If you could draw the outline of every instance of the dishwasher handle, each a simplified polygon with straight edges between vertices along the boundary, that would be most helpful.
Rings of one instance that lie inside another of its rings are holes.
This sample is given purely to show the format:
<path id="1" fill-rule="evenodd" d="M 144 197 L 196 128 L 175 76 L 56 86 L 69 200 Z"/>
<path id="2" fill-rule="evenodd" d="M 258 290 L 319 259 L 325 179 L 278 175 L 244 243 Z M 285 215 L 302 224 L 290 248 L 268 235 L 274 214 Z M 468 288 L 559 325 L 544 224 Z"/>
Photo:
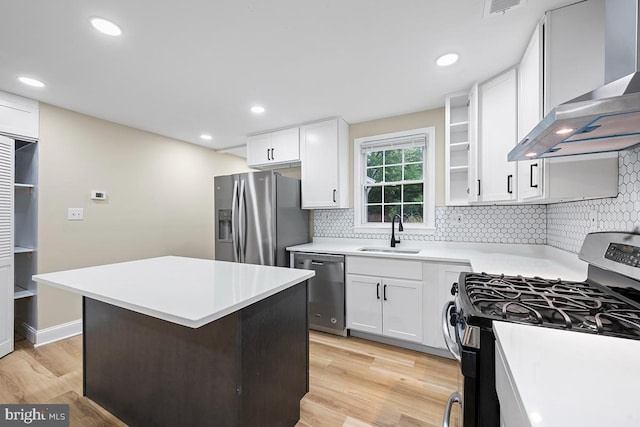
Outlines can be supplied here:
<path id="1" fill-rule="evenodd" d="M 324 254 L 311 253 L 299 252 L 294 252 L 294 262 L 296 266 L 301 262 L 307 262 L 311 265 L 323 265 L 323 263 L 344 263 L 344 255 Z"/>

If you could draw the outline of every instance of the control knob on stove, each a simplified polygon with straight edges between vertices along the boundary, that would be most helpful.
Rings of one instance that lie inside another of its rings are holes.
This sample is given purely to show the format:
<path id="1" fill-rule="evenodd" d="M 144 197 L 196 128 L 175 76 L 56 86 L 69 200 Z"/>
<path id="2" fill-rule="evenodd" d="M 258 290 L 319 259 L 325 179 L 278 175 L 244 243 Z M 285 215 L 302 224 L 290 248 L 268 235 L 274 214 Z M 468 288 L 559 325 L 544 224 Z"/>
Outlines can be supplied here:
<path id="1" fill-rule="evenodd" d="M 451 295 L 455 296 L 456 295 L 458 294 L 458 283 L 456 282 L 454 282 L 451 288 Z"/>
<path id="2" fill-rule="evenodd" d="M 449 320 L 450 325 L 453 327 L 455 327 L 458 323 L 459 316 L 457 312 L 456 313 L 455 311 L 451 313 Z"/>

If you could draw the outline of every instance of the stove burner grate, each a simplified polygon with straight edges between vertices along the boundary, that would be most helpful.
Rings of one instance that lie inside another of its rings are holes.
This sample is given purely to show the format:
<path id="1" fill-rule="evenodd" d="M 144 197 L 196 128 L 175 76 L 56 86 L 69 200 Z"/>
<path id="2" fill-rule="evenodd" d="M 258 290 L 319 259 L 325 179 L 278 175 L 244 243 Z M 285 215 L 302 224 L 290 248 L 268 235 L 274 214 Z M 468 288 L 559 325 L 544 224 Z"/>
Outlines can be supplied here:
<path id="1" fill-rule="evenodd" d="M 462 289 L 475 311 L 481 315 L 489 315 L 493 318 L 608 335 L 627 336 L 640 339 L 640 310 L 617 296 L 587 282 L 574 282 L 544 279 L 539 277 L 528 278 L 521 276 L 514 276 L 466 273 Z"/>

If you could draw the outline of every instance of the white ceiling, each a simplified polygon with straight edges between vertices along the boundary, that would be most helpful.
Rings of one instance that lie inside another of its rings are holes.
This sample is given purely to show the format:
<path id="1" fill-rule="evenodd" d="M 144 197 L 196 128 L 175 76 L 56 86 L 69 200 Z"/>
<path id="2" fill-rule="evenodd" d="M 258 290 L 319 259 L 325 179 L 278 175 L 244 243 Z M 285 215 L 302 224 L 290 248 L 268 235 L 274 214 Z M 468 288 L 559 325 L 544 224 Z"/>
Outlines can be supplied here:
<path id="1" fill-rule="evenodd" d="M 576 0 L 529 0 L 525 5 L 501 15 L 483 18 L 484 0 L 196 0 L 174 1 L 142 0 L 40 0 L 18 1 L 2 0 L 0 7 L 0 89 L 107 120 L 213 148 L 223 148 L 243 144 L 247 134 L 329 117 L 342 116 L 349 124 L 443 106 L 445 94 L 467 88 L 518 62 L 538 19 L 548 10 Z M 114 38 L 95 32 L 87 19 L 92 16 L 102 16 L 116 22 L 123 30 L 123 37 Z M 450 51 L 458 52 L 461 60 L 447 68 L 438 68 L 434 62 L 437 56 Z M 45 81 L 47 87 L 39 89 L 24 86 L 15 79 L 22 74 Z M 261 104 L 268 110 L 259 117 L 248 110 L 253 104 Z M 211 133 L 215 138 L 208 143 L 199 139 L 201 133 Z"/>

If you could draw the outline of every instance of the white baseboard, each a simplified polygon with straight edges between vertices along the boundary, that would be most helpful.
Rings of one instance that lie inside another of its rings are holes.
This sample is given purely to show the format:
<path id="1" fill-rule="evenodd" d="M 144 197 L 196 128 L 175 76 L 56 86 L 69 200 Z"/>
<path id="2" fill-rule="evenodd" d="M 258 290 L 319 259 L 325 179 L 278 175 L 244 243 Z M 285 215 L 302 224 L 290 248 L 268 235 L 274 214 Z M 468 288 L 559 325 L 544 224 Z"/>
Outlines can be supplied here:
<path id="1" fill-rule="evenodd" d="M 77 335 L 81 334 L 83 330 L 82 327 L 82 318 L 74 321 L 35 331 L 35 334 L 34 347 L 37 347 L 57 341 Z M 30 338 L 25 335 L 28 340 Z"/>
<path id="2" fill-rule="evenodd" d="M 35 343 L 36 339 L 37 331 L 30 325 L 24 322 L 17 322 L 14 324 L 14 328 L 17 333 L 25 338 L 32 343 Z"/>

